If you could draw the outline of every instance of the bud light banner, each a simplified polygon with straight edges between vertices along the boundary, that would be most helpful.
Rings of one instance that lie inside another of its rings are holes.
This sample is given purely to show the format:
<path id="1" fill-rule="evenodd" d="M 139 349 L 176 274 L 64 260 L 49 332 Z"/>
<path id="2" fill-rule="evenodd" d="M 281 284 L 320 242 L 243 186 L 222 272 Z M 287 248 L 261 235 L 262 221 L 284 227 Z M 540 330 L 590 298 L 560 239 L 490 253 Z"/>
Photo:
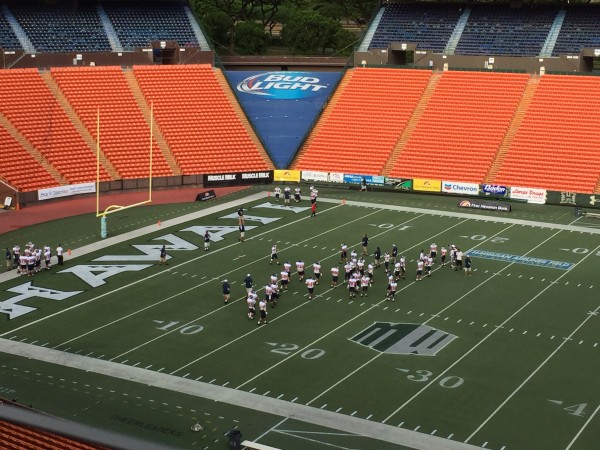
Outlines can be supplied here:
<path id="1" fill-rule="evenodd" d="M 334 91 L 341 77 L 340 72 L 293 72 L 285 71 L 267 72 L 245 71 L 227 71 L 226 75 L 242 107 L 265 146 L 277 168 L 286 169 L 295 155 L 303 138 L 321 111 L 324 104 Z"/>

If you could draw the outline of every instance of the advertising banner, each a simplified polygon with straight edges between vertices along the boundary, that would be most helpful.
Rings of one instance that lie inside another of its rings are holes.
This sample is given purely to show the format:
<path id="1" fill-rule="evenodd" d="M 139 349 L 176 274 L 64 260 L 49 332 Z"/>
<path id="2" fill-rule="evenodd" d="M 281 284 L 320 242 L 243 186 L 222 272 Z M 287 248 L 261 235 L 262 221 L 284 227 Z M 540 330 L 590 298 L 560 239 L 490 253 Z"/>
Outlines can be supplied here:
<path id="1" fill-rule="evenodd" d="M 385 178 L 382 176 L 365 175 L 351 174 L 344 174 L 344 182 L 351 184 L 361 184 L 364 177 L 366 181 L 367 185 L 378 186 L 383 186 L 385 182 Z"/>
<path id="2" fill-rule="evenodd" d="M 341 77 L 341 72 L 256 71 L 226 71 L 226 75 L 241 105 L 278 169 L 288 167 L 302 140 L 321 111 L 324 104 L 335 89 Z"/>
<path id="3" fill-rule="evenodd" d="M 300 182 L 301 176 L 301 172 L 298 170 L 274 170 L 274 181 L 285 182 Z"/>
<path id="4" fill-rule="evenodd" d="M 481 187 L 482 192 L 486 195 L 501 196 L 506 196 L 508 192 L 508 188 L 504 186 L 487 184 L 482 184 Z"/>
<path id="5" fill-rule="evenodd" d="M 479 184 L 468 183 L 448 181 L 442 181 L 442 192 L 447 193 L 453 194 L 472 195 L 479 195 Z"/>
<path id="6" fill-rule="evenodd" d="M 385 186 L 389 188 L 400 190 L 412 190 L 413 184 L 413 179 L 396 178 L 392 178 L 386 177 L 385 180 Z"/>
<path id="7" fill-rule="evenodd" d="M 464 208 L 496 211 L 511 212 L 511 204 L 507 202 L 498 202 L 485 200 L 475 199 L 464 199 L 459 201 L 458 206 Z"/>
<path id="8" fill-rule="evenodd" d="M 413 191 L 436 192 L 441 192 L 441 184 L 442 184 L 440 180 L 420 179 L 413 179 Z"/>
<path id="9" fill-rule="evenodd" d="M 303 170 L 301 174 L 301 178 L 303 181 L 307 181 L 314 182 L 312 181 L 321 182 L 328 182 L 329 180 L 329 173 L 327 172 L 307 171 Z"/>
<path id="10" fill-rule="evenodd" d="M 547 203 L 552 204 L 568 205 L 592 208 L 600 208 L 600 195 L 594 195 L 570 192 L 547 191 Z"/>
<path id="11" fill-rule="evenodd" d="M 343 183 L 344 181 L 344 174 L 342 173 L 329 172 L 329 182 L 339 183 Z"/>
<path id="12" fill-rule="evenodd" d="M 89 183 L 86 183 L 62 186 L 59 186 L 51 188 L 41 189 L 37 191 L 38 195 L 38 200 L 44 200 L 63 197 L 71 196 L 80 194 L 95 193 L 96 191 L 96 185 L 93 181 Z"/>
<path id="13" fill-rule="evenodd" d="M 206 187 L 231 186 L 269 183 L 273 181 L 273 171 L 255 171 L 251 172 L 224 173 L 218 174 L 203 174 L 203 185 Z"/>
<path id="14" fill-rule="evenodd" d="M 210 191 L 205 191 L 198 194 L 197 195 L 195 201 L 206 201 L 211 199 L 216 198 L 216 194 L 214 190 L 208 190 Z"/>
<path id="15" fill-rule="evenodd" d="M 546 200 L 547 193 L 545 189 L 530 188 L 516 187 L 511 187 L 510 192 L 510 198 L 517 200 L 525 200 L 530 203 L 545 204 Z"/>

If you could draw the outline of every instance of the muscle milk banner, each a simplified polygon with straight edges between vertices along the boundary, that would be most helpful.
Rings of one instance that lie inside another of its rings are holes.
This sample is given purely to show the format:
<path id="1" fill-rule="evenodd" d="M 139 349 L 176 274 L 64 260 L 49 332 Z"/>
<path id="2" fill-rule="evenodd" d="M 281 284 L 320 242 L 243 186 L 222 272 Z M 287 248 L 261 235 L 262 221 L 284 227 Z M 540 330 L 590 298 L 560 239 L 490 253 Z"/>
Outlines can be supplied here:
<path id="1" fill-rule="evenodd" d="M 238 71 L 228 71 L 226 74 L 240 103 L 268 151 L 277 168 L 283 169 L 288 167 L 299 146 L 300 142 L 320 112 L 325 102 L 334 91 L 342 74 L 338 72 L 300 72 L 278 71 L 274 72 Z"/>

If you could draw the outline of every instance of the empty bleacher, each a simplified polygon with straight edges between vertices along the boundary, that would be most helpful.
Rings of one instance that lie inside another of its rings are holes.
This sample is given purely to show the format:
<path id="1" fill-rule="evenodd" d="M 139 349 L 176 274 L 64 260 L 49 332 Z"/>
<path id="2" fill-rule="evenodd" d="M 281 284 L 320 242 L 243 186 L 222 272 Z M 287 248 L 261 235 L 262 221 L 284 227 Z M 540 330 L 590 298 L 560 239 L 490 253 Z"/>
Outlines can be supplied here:
<path id="1" fill-rule="evenodd" d="M 383 168 L 396 144 L 431 76 L 431 72 L 427 71 L 378 68 L 374 69 L 357 68 L 348 71 L 340 84 L 343 88 L 334 106 L 325 111 L 318 129 L 309 139 L 308 144 L 302 149 L 294 168 L 316 170 L 379 175 Z"/>
<path id="2" fill-rule="evenodd" d="M 94 6 L 82 4 L 75 8 L 53 6 L 49 7 L 29 6 L 16 4 L 10 7 L 13 14 L 27 35 L 37 52 L 106 51 L 111 51 L 111 47 Z"/>
<path id="3" fill-rule="evenodd" d="M 190 46 L 199 46 L 198 42 L 185 11 L 183 4 L 165 3 L 145 3 L 141 9 L 139 2 L 116 2 L 104 4 L 104 9 L 111 22 L 124 49 L 132 49 L 138 47 L 146 47 L 153 41 L 175 40 L 181 47 Z"/>
<path id="4" fill-rule="evenodd" d="M 21 50 L 21 45 L 17 37 L 14 33 L 10 25 L 2 13 L 0 8 L 0 43 L 1 47 L 5 50 Z"/>
<path id="5" fill-rule="evenodd" d="M 494 183 L 511 186 L 538 187 L 562 191 L 593 192 L 600 174 L 600 131 L 597 125 L 597 118 L 600 111 L 600 78 L 587 76 L 545 75 L 541 80 L 532 101 L 501 166 L 494 179 Z"/>
<path id="6" fill-rule="evenodd" d="M 430 50 L 437 52 L 442 52 L 453 31 L 462 12 L 463 5 L 415 3 L 417 4 L 395 3 L 386 4 L 384 13 L 371 42 L 371 48 L 387 48 L 390 42 L 409 42 L 418 43 L 418 48 Z"/>
<path id="7" fill-rule="evenodd" d="M 137 103 L 120 67 L 52 68 L 51 74 L 90 133 L 96 139 L 98 108 L 100 112 L 100 147 L 122 178 L 143 178 L 149 175 L 149 145 L 150 129 Z M 173 174 L 154 139 L 153 148 L 153 176 L 168 176 Z"/>
<path id="8" fill-rule="evenodd" d="M 559 34 L 553 52 L 554 56 L 562 54 L 579 54 L 584 47 L 600 48 L 600 8 L 597 4 L 587 6 L 571 6 L 567 8 L 566 15 Z"/>
<path id="9" fill-rule="evenodd" d="M 440 80 L 421 117 L 390 173 L 391 177 L 422 178 L 430 178 L 442 180 L 474 182 L 482 181 L 496 153 L 509 125 L 530 75 L 524 74 L 466 72 L 445 72 Z"/>
<path id="10" fill-rule="evenodd" d="M 236 113 L 232 104 L 219 84 L 213 68 L 209 65 L 180 65 L 176 66 L 134 66 L 134 74 L 147 101 L 153 102 L 155 118 L 163 133 L 184 174 L 227 172 L 237 172 L 241 170 L 265 170 L 270 168 Z"/>
<path id="11" fill-rule="evenodd" d="M 7 131 L 4 127 L 0 126 L 0 173 L 3 179 L 23 192 L 56 186 L 57 182 L 39 163 L 36 159 L 19 144 Z"/>
<path id="12" fill-rule="evenodd" d="M 498 55 L 537 56 L 540 52 L 559 8 L 547 5 L 535 8 L 526 7 L 518 8 L 511 8 L 507 5 L 481 5 L 471 7 L 471 13 L 456 48 L 455 54 L 474 55 Z"/>
<path id="13" fill-rule="evenodd" d="M 3 420 L 0 420 L 0 448 L 4 449 L 25 450 L 91 450 L 106 449 L 106 447 L 96 445 L 92 445 L 81 442 L 53 433 L 24 426 Z"/>
<path id="14" fill-rule="evenodd" d="M 96 181 L 96 157 L 75 129 L 73 125 L 46 85 L 36 69 L 16 69 L 14 70 L 0 70 L 0 110 L 4 115 L 45 159 L 63 175 L 70 184 Z M 108 174 L 101 167 L 101 179 L 105 180 L 109 179 Z"/>

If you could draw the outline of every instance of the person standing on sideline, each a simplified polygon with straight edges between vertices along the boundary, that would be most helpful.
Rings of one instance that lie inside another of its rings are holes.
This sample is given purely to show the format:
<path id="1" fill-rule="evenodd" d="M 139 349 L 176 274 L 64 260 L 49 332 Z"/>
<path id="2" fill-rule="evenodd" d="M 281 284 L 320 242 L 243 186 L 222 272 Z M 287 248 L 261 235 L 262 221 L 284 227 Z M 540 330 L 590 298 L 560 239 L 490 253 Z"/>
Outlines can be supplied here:
<path id="1" fill-rule="evenodd" d="M 244 284 L 248 294 L 249 294 L 252 292 L 252 288 L 254 284 L 252 279 L 251 274 L 248 273 L 243 282 L 244 282 Z"/>
<path id="2" fill-rule="evenodd" d="M 8 247 L 6 247 L 6 271 L 8 271 L 12 270 L 13 263 L 12 260 L 12 254 Z"/>
<path id="3" fill-rule="evenodd" d="M 275 201 L 278 202 L 279 202 L 280 197 L 281 193 L 281 188 L 279 187 L 275 187 L 274 194 L 275 192 Z"/>
<path id="4" fill-rule="evenodd" d="M 223 291 L 224 304 L 227 305 L 230 298 L 231 288 L 230 284 L 229 284 L 227 279 L 224 279 L 222 283 L 222 293 Z"/>
<path id="5" fill-rule="evenodd" d="M 166 260 L 167 254 L 166 247 L 167 246 L 163 245 L 160 251 L 160 254 L 159 265 L 164 265 L 162 264 L 168 265 L 167 258 Z M 58 254 L 59 249 L 57 248 L 58 257 L 59 265 L 63 265 L 61 263 L 61 257 L 59 252 Z"/>
<path id="6" fill-rule="evenodd" d="M 64 251 L 60 243 L 56 249 L 58 261 L 58 265 L 63 266 L 64 264 L 64 254 L 63 256 Z M 166 256 L 166 251 L 165 254 Z"/>
<path id="7" fill-rule="evenodd" d="M 46 245 L 44 248 L 45 268 L 46 270 L 50 270 L 51 266 L 51 251 L 50 246 Z"/>
<path id="8" fill-rule="evenodd" d="M 362 255 L 369 256 L 368 251 L 368 240 L 369 240 L 367 235 L 366 232 L 362 238 Z"/>
<path id="9" fill-rule="evenodd" d="M 395 264 L 398 253 L 397 245 L 395 244 L 393 244 L 393 247 L 391 253 L 391 261 L 394 265 Z"/>
<path id="10" fill-rule="evenodd" d="M 259 318 L 257 324 L 259 327 L 262 323 L 267 324 L 267 303 L 264 299 L 259 302 Z"/>
<path id="11" fill-rule="evenodd" d="M 208 230 L 205 231 L 204 240 L 204 250 L 207 251 L 209 250 L 210 246 L 210 235 L 208 231 Z"/>
<path id="12" fill-rule="evenodd" d="M 289 187 L 285 187 L 284 190 L 284 202 L 285 206 L 289 206 L 290 204 L 291 189 Z"/>
<path id="13" fill-rule="evenodd" d="M 316 217 L 316 209 L 317 207 L 316 202 L 311 204 L 311 216 L 309 217 Z"/>
<path id="14" fill-rule="evenodd" d="M 362 192 L 366 192 L 367 190 L 367 183 L 366 178 L 363 177 L 361 181 L 360 190 Z"/>
<path id="15" fill-rule="evenodd" d="M 467 253 L 464 258 L 463 265 L 465 278 L 467 276 L 471 276 L 472 274 L 472 262 L 470 257 Z"/>
<path id="16" fill-rule="evenodd" d="M 316 283 L 316 280 L 313 278 L 309 276 L 306 280 L 305 283 L 307 287 L 308 291 L 308 299 L 310 300 L 313 298 L 314 294 L 314 287 Z"/>
<path id="17" fill-rule="evenodd" d="M 20 263 L 19 258 L 20 260 L 20 247 L 17 243 L 13 248 L 12 250 L 13 252 L 13 261 L 14 259 L 13 267 L 17 268 L 17 272 L 19 271 L 19 267 Z"/>
<path id="18" fill-rule="evenodd" d="M 456 260 L 456 270 L 462 270 L 463 266 L 462 267 L 463 252 L 458 248 L 457 247 Z"/>

